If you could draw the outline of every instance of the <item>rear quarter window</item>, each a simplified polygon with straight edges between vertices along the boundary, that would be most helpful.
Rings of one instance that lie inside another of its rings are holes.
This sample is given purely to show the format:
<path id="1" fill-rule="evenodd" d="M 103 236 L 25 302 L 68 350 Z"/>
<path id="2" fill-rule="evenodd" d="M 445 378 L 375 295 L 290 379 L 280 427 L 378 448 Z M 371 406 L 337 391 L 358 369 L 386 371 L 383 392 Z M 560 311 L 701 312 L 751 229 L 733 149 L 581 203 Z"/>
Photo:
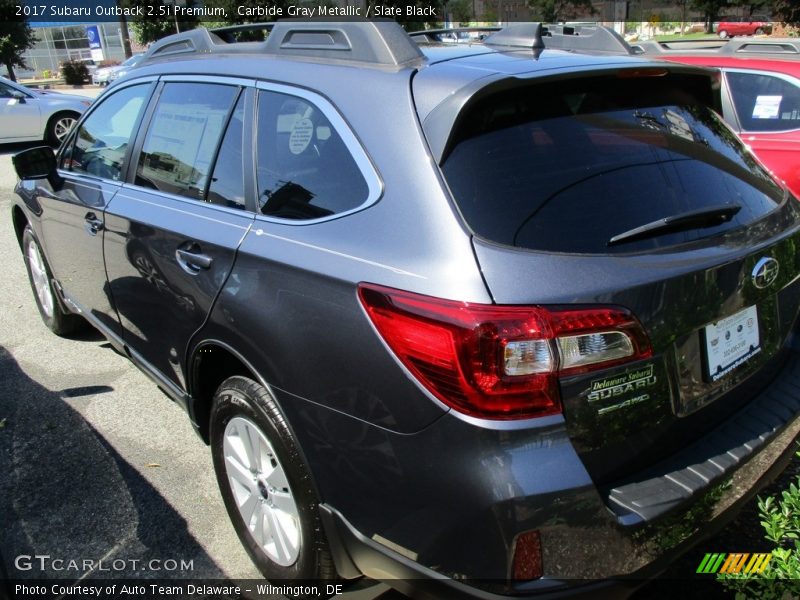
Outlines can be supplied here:
<path id="1" fill-rule="evenodd" d="M 786 131 L 800 128 L 800 86 L 776 76 L 756 73 L 730 72 L 726 74 L 737 115 L 743 130 L 755 132 L 762 131 Z"/>
<path id="2" fill-rule="evenodd" d="M 499 93 L 478 101 L 460 120 L 449 152 L 441 168 L 464 219 L 476 234 L 494 242 L 536 250 L 588 254 L 640 251 L 694 241 L 751 223 L 776 208 L 783 198 L 783 190 L 768 176 L 733 133 L 692 91 L 698 83 L 678 85 L 670 75 L 638 78 L 599 77 L 552 82 Z M 740 205 L 739 211 L 728 223 L 669 232 L 617 244 L 609 244 L 613 237 L 656 220 L 727 204 Z"/>

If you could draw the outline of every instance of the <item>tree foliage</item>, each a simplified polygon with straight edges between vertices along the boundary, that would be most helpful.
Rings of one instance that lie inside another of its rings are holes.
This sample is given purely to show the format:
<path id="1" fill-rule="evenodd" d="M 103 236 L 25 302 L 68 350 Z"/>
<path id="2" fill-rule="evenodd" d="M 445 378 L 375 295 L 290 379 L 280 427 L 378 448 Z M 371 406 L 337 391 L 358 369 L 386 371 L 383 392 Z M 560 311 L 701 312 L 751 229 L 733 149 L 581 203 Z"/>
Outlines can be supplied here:
<path id="1" fill-rule="evenodd" d="M 16 16 L 16 8 L 19 2 L 12 0 L 0 0 L 0 61 L 6 68 L 10 80 L 15 81 L 14 67 L 27 68 L 22 57 L 23 53 L 35 44 L 35 36 L 33 30 L 26 21 Z"/>
<path id="2" fill-rule="evenodd" d="M 172 4 L 161 0 L 120 0 L 119 4 L 123 6 L 143 6 L 145 17 L 134 17 L 130 18 L 130 24 L 138 43 L 145 45 L 151 43 L 169 35 L 195 28 L 200 24 L 198 19 L 193 16 L 182 16 L 176 20 L 173 15 Z M 191 7 L 195 4 L 189 0 L 183 6 Z M 152 16 L 147 15 L 152 11 Z M 171 16 L 162 16 L 166 14 Z"/>
<path id="3" fill-rule="evenodd" d="M 578 17 L 596 14 L 591 0 L 528 0 L 528 6 L 532 9 L 534 17 L 546 22 L 555 22 L 564 21 Z"/>
<path id="4" fill-rule="evenodd" d="M 800 24 L 800 1 L 796 0 L 778 0 L 774 5 L 773 14 L 784 23 Z"/>
<path id="5" fill-rule="evenodd" d="M 713 29 L 713 23 L 718 20 L 724 9 L 729 7 L 732 4 L 727 0 L 693 0 L 692 5 L 693 9 L 703 12 L 706 31 L 706 33 L 712 33 Z"/>
<path id="6" fill-rule="evenodd" d="M 458 24 L 463 24 L 471 22 L 474 17 L 473 12 L 473 3 L 469 0 L 449 0 L 446 6 L 446 9 L 452 21 Z"/>

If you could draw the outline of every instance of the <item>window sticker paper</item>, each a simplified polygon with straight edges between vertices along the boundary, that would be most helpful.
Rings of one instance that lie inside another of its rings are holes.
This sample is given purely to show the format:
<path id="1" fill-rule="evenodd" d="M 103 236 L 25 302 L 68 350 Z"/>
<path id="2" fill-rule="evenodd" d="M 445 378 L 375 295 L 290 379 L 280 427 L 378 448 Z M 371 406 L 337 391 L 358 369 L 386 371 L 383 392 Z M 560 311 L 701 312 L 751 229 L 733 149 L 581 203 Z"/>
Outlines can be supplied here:
<path id="1" fill-rule="evenodd" d="M 753 109 L 752 118 L 757 119 L 775 119 L 779 118 L 779 110 L 782 96 L 778 95 L 761 95 L 756 98 L 756 102 Z"/>

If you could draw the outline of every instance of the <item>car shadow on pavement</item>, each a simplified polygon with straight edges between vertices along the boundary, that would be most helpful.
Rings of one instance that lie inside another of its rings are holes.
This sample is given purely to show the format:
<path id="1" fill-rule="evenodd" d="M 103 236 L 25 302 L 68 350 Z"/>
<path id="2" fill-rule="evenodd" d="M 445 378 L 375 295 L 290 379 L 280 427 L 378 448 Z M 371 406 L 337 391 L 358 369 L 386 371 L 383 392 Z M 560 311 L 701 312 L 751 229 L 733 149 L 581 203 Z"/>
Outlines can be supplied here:
<path id="1" fill-rule="evenodd" d="M 152 577 L 222 579 L 225 575 L 189 532 L 185 521 L 147 480 L 112 447 L 68 402 L 76 394 L 52 393 L 26 375 L 8 351 L 0 345 L 0 508 L 0 562 L 10 578 L 29 579 L 56 578 L 72 580 L 82 578 Z M 193 568 L 155 571 L 150 562 L 159 566 L 170 560 L 191 562 Z M 40 569 L 40 561 L 18 560 L 20 556 L 49 555 L 45 569 Z M 83 561 L 91 561 L 95 568 L 86 574 Z M 79 569 L 65 568 L 70 560 L 78 561 Z M 98 571 L 96 566 L 101 559 L 107 571 Z M 64 564 L 53 565 L 52 559 L 64 559 Z"/>

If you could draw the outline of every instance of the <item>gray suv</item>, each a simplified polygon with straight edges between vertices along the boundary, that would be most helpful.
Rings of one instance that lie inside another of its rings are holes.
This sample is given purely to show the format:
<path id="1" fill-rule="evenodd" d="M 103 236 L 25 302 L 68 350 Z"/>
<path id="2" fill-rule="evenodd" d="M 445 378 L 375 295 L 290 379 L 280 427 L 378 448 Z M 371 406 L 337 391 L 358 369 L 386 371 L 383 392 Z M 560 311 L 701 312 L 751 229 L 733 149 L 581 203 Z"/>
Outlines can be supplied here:
<path id="1" fill-rule="evenodd" d="M 14 157 L 20 181 L 13 219 L 42 319 L 57 334 L 68 334 L 88 321 L 187 412 L 199 435 L 210 444 L 222 496 L 243 545 L 267 579 L 376 577 L 404 590 L 426 586 L 436 597 L 577 592 L 616 578 L 651 576 L 784 467 L 800 427 L 800 365 L 795 335 L 800 295 L 800 207 L 718 117 L 719 83 L 714 71 L 614 54 L 618 36 L 605 30 L 518 24 L 490 33 L 482 43 L 444 44 L 425 34 L 415 40 L 392 22 L 301 23 L 278 22 L 263 42 L 236 42 L 234 30 L 192 30 L 155 43 L 139 66 L 103 93 L 55 155 L 47 148 L 33 148 Z"/>

